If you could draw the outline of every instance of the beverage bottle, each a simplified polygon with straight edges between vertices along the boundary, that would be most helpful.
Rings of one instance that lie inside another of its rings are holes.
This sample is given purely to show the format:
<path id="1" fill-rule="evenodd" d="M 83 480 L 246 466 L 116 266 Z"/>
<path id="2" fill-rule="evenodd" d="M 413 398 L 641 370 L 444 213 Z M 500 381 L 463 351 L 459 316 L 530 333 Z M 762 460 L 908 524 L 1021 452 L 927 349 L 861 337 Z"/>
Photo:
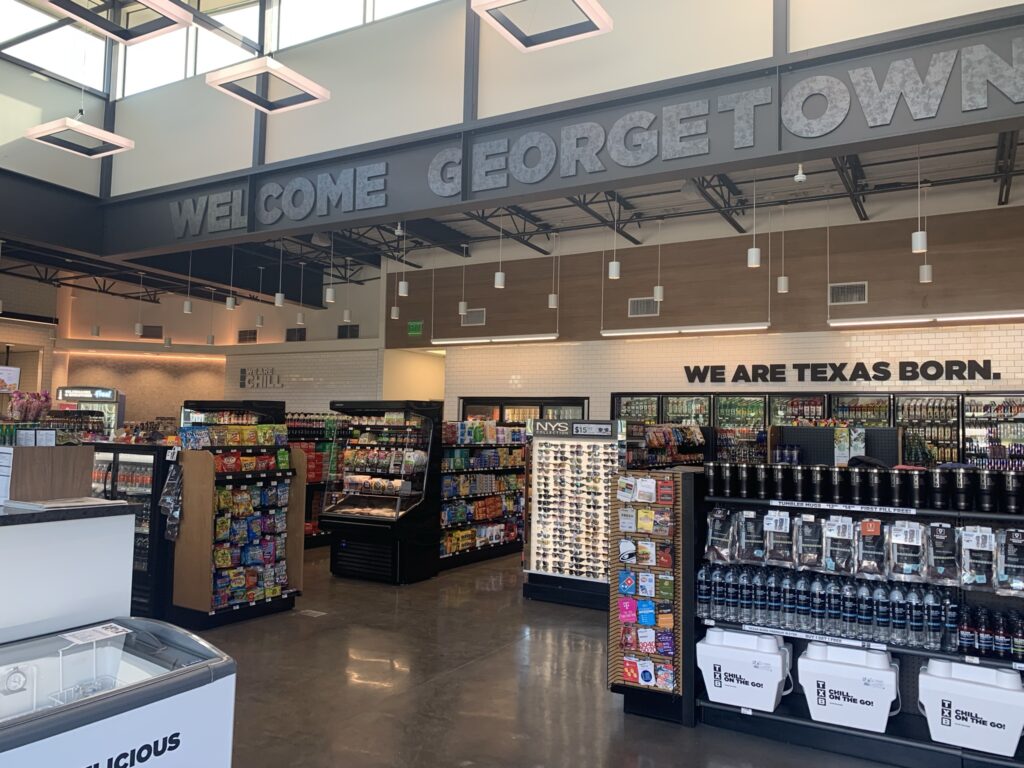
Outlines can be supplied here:
<path id="1" fill-rule="evenodd" d="M 725 613 L 724 618 L 726 621 L 735 622 L 738 620 L 738 613 L 739 593 L 737 580 L 737 576 L 733 568 L 727 568 L 724 575 L 725 601 Z"/>
<path id="2" fill-rule="evenodd" d="M 774 627 L 782 627 L 782 597 L 781 584 L 778 572 L 774 569 L 769 571 L 766 580 L 767 602 L 767 625 Z"/>
<path id="3" fill-rule="evenodd" d="M 995 615 L 993 630 L 993 651 L 996 657 L 1002 659 L 1008 659 L 1011 654 L 1011 638 L 1007 623 L 1006 617 L 1002 612 Z"/>
<path id="4" fill-rule="evenodd" d="M 908 644 L 912 647 L 923 647 L 925 639 L 925 625 L 923 599 L 920 590 L 916 587 L 911 587 L 906 594 L 908 625 Z"/>
<path id="5" fill-rule="evenodd" d="M 977 632 L 971 618 L 971 613 L 970 609 L 965 607 L 962 613 L 958 629 L 958 652 L 964 654 L 975 655 L 977 652 Z"/>
<path id="6" fill-rule="evenodd" d="M 738 578 L 739 606 L 739 621 L 747 625 L 753 621 L 753 587 L 749 570 L 744 568 L 740 572 Z"/>
<path id="7" fill-rule="evenodd" d="M 940 596 L 933 588 L 928 588 L 924 595 L 923 601 L 925 629 L 924 647 L 929 650 L 941 650 L 943 625 L 943 604 Z"/>
<path id="8" fill-rule="evenodd" d="M 880 584 L 874 588 L 872 595 L 875 613 L 874 620 L 874 641 L 889 644 L 891 629 L 891 612 L 889 598 L 889 591 L 886 586 Z"/>
<path id="9" fill-rule="evenodd" d="M 858 632 L 857 609 L 857 590 L 852 580 L 846 579 L 842 582 L 841 593 L 841 598 L 842 620 L 841 632 L 842 636 L 850 638 L 856 638 Z"/>
<path id="10" fill-rule="evenodd" d="M 904 593 L 898 584 L 894 584 L 889 594 L 891 631 L 890 635 L 890 642 L 894 645 L 907 646 L 907 606 Z"/>
<path id="11" fill-rule="evenodd" d="M 755 569 L 751 579 L 753 591 L 753 623 L 760 626 L 764 626 L 768 620 L 768 600 L 766 584 L 766 574 L 763 568 Z"/>
<path id="12" fill-rule="evenodd" d="M 857 623 L 858 625 L 856 637 L 863 640 L 871 640 L 873 635 L 874 605 L 872 590 L 868 585 L 861 583 L 857 589 Z"/>
<path id="13" fill-rule="evenodd" d="M 826 632 L 831 635 L 836 636 L 840 636 L 842 632 L 842 592 L 838 580 L 833 578 L 828 581 L 826 588 Z"/>
<path id="14" fill-rule="evenodd" d="M 980 655 L 985 656 L 991 655 L 993 651 L 994 641 L 994 636 L 990 616 L 987 610 L 983 608 L 979 608 L 975 626 L 977 631 L 977 648 Z"/>
<path id="15" fill-rule="evenodd" d="M 711 618 L 715 620 L 724 620 L 726 612 L 726 597 L 723 573 L 721 568 L 714 568 L 711 575 Z"/>
<path id="16" fill-rule="evenodd" d="M 794 585 L 792 577 L 790 573 L 786 572 L 781 576 L 782 614 L 782 626 L 787 629 L 797 629 L 797 624 L 796 599 Z"/>
<path id="17" fill-rule="evenodd" d="M 812 627 L 811 616 L 811 607 L 810 582 L 805 574 L 800 574 L 796 580 L 795 587 L 797 619 L 799 629 L 803 631 L 810 631 Z"/>
<path id="18" fill-rule="evenodd" d="M 711 585 L 708 579 L 708 566 L 704 565 L 699 570 L 697 576 L 697 613 L 698 617 L 704 619 L 711 618 Z"/>
<path id="19" fill-rule="evenodd" d="M 1014 662 L 1024 662 L 1024 621 L 1018 617 L 1013 624 L 1011 640 L 1011 655 Z"/>
<path id="20" fill-rule="evenodd" d="M 826 587 L 824 582 L 820 576 L 815 576 L 810 586 L 810 601 L 811 627 L 814 632 L 820 634 L 826 632 L 827 604 Z"/>

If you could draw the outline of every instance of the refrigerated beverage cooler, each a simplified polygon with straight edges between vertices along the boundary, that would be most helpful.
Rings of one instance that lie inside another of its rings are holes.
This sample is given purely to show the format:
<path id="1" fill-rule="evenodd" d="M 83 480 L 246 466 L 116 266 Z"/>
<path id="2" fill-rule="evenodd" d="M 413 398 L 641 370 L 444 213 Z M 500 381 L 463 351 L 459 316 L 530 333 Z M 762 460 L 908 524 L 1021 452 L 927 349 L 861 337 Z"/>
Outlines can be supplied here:
<path id="1" fill-rule="evenodd" d="M 889 427 L 891 423 L 891 395 L 835 394 L 830 397 L 831 409 L 831 417 L 836 420 L 843 421 L 854 427 Z"/>
<path id="2" fill-rule="evenodd" d="M 582 420 L 589 417 L 589 398 L 554 397 L 548 398 L 480 398 L 474 397 L 461 399 L 461 418 L 465 421 L 493 421 L 508 425 L 524 425 L 529 421 L 538 419 L 567 420 Z"/>
<path id="3" fill-rule="evenodd" d="M 717 395 L 714 399 L 715 421 L 715 454 L 718 461 L 730 463 L 746 463 L 751 464 L 768 463 L 766 417 L 767 398 L 762 395 L 754 396 Z"/>
<path id="4" fill-rule="evenodd" d="M 99 625 L 17 641 L 0 646 L 0 768 L 52 767 L 125 768 L 151 762 L 164 768 L 231 768 L 236 662 L 196 636 L 162 622 L 135 618 L 118 618 Z"/>
<path id="5" fill-rule="evenodd" d="M 766 424 L 766 399 L 763 395 L 752 396 L 718 395 L 715 398 L 715 426 L 722 428 L 737 428 L 764 429 Z"/>
<path id="6" fill-rule="evenodd" d="M 622 420 L 650 425 L 659 423 L 660 419 L 659 402 L 660 396 L 656 394 L 612 394 L 611 419 Z"/>
<path id="7" fill-rule="evenodd" d="M 113 388 L 97 387 L 69 386 L 58 388 L 57 399 L 62 402 L 73 404 L 77 410 L 98 411 L 103 413 L 105 427 L 108 433 L 116 429 L 124 424 L 126 399 L 124 394 Z"/>
<path id="8" fill-rule="evenodd" d="M 768 410 L 771 426 L 790 426 L 805 425 L 826 417 L 826 396 L 822 394 L 771 394 L 768 399 Z"/>
<path id="9" fill-rule="evenodd" d="M 903 428 L 903 452 L 902 461 L 907 464 L 922 466 L 932 466 L 943 463 L 960 461 L 961 429 L 961 396 L 953 394 L 911 394 L 913 395 L 894 395 L 895 426 Z"/>
<path id="10" fill-rule="evenodd" d="M 94 498 L 117 499 L 144 505 L 135 520 L 135 546 L 133 564 L 132 615 L 156 618 L 164 617 L 170 601 L 170 584 L 172 576 L 171 544 L 164 537 L 166 520 L 159 507 L 160 496 L 171 467 L 177 460 L 169 458 L 174 449 L 167 446 L 96 443 L 95 448 L 92 489 Z"/>
<path id="11" fill-rule="evenodd" d="M 662 399 L 661 412 L 661 422 L 668 424 L 692 425 L 706 427 L 711 426 L 712 408 L 712 395 L 663 395 Z"/>
<path id="12" fill-rule="evenodd" d="M 1024 470 L 1024 393 L 986 393 L 981 395 L 965 395 L 963 409 L 964 449 L 963 462 L 982 468 L 996 470 Z"/>

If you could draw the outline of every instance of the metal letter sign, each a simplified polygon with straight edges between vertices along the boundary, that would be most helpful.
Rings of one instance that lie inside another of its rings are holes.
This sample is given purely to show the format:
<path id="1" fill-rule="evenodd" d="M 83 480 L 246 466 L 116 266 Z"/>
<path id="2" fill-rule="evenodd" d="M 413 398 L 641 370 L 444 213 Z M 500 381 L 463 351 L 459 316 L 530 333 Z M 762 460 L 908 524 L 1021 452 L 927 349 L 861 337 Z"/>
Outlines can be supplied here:
<path id="1" fill-rule="evenodd" d="M 747 78 L 636 97 L 631 101 L 567 110 L 509 125 L 453 131 L 445 137 L 360 153 L 355 161 L 326 160 L 199 187 L 188 195 L 173 192 L 144 195 L 108 206 L 105 247 L 109 253 L 125 253 L 186 240 L 213 240 L 243 231 L 256 233 L 388 217 L 393 220 L 471 201 L 505 200 L 519 195 L 564 194 L 586 185 L 648 183 L 678 179 L 681 174 L 713 173 L 727 164 L 778 163 L 834 153 L 836 147 L 865 149 L 875 142 L 974 125 L 996 124 L 1024 117 L 1024 27 L 1018 26 L 859 57 L 851 56 L 766 73 L 763 69 Z"/>

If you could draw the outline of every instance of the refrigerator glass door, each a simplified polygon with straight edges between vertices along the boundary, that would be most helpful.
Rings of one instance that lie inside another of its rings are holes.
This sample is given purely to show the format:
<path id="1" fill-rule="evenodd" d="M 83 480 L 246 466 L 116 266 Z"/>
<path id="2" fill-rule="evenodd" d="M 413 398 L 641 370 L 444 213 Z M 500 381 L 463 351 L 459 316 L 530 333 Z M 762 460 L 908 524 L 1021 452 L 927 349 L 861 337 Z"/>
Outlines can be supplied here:
<path id="1" fill-rule="evenodd" d="M 655 424 L 659 421 L 658 406 L 658 395 L 645 396 L 622 396 L 617 399 L 616 406 L 617 413 L 613 414 L 613 418 L 629 421 L 636 421 L 648 424 Z"/>
<path id="2" fill-rule="evenodd" d="M 551 405 L 544 407 L 544 418 L 563 421 L 568 420 L 581 420 L 585 417 L 582 406 L 564 405 Z"/>
<path id="3" fill-rule="evenodd" d="M 507 424 L 525 424 L 529 421 L 535 420 L 541 418 L 541 409 L 539 405 L 506 405 L 504 408 L 503 421 Z"/>
<path id="4" fill-rule="evenodd" d="M 17 720 L 45 711 L 54 711 L 84 700 L 147 683 L 183 668 L 225 658 L 212 648 L 177 628 L 140 619 L 117 619 L 104 624 L 64 633 L 49 635 L 0 646 L 0 731 L 16 724 Z"/>
<path id="5" fill-rule="evenodd" d="M 706 396 L 665 396 L 664 401 L 664 418 L 667 423 L 703 426 L 709 426 L 710 420 L 710 398 Z"/>
<path id="6" fill-rule="evenodd" d="M 833 395 L 832 417 L 838 420 L 849 422 L 852 426 L 875 427 L 888 427 L 890 423 L 890 409 L 888 396 L 852 395 Z"/>
<path id="7" fill-rule="evenodd" d="M 94 464 L 92 474 L 92 496 L 96 498 L 110 498 L 109 494 L 112 488 L 114 475 L 114 454 L 109 452 L 96 452 L 94 456 Z"/>
<path id="8" fill-rule="evenodd" d="M 969 464 L 990 469 L 1017 470 L 1024 468 L 1024 394 L 992 394 L 964 397 L 964 461 Z"/>
<path id="9" fill-rule="evenodd" d="M 772 426 L 788 426 L 796 424 L 805 423 L 825 417 L 825 395 L 806 394 L 808 395 L 769 395 L 769 410 Z"/>
<path id="10" fill-rule="evenodd" d="M 119 453 L 115 486 L 116 498 L 143 503 L 151 497 L 153 488 L 154 460 L 154 454 L 139 454 Z"/>
<path id="11" fill-rule="evenodd" d="M 496 404 L 478 404 L 466 405 L 464 409 L 464 419 L 468 421 L 494 421 L 496 422 L 501 420 L 501 406 Z"/>
<path id="12" fill-rule="evenodd" d="M 765 405 L 763 397 L 755 396 L 733 396 L 723 395 L 716 398 L 716 408 L 717 426 L 727 428 L 740 428 L 763 429 L 765 422 Z"/>

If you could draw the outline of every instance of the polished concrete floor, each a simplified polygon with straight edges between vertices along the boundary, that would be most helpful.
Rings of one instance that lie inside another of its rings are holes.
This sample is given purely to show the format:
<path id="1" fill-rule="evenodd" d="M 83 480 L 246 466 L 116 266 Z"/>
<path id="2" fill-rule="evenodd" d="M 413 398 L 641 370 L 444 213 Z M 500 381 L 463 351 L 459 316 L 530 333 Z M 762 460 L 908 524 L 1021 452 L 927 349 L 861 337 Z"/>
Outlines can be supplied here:
<path id="1" fill-rule="evenodd" d="M 234 766 L 241 768 L 650 768 L 685 765 L 697 768 L 778 768 L 826 763 L 832 768 L 867 768 L 870 764 L 706 727 L 691 729 L 622 714 L 621 698 L 606 689 L 606 613 L 523 600 L 518 556 L 453 570 L 425 583 L 399 588 L 333 578 L 329 575 L 325 549 L 307 552 L 305 594 L 294 611 L 214 630 L 204 636 L 237 659 L 239 667 Z"/>

